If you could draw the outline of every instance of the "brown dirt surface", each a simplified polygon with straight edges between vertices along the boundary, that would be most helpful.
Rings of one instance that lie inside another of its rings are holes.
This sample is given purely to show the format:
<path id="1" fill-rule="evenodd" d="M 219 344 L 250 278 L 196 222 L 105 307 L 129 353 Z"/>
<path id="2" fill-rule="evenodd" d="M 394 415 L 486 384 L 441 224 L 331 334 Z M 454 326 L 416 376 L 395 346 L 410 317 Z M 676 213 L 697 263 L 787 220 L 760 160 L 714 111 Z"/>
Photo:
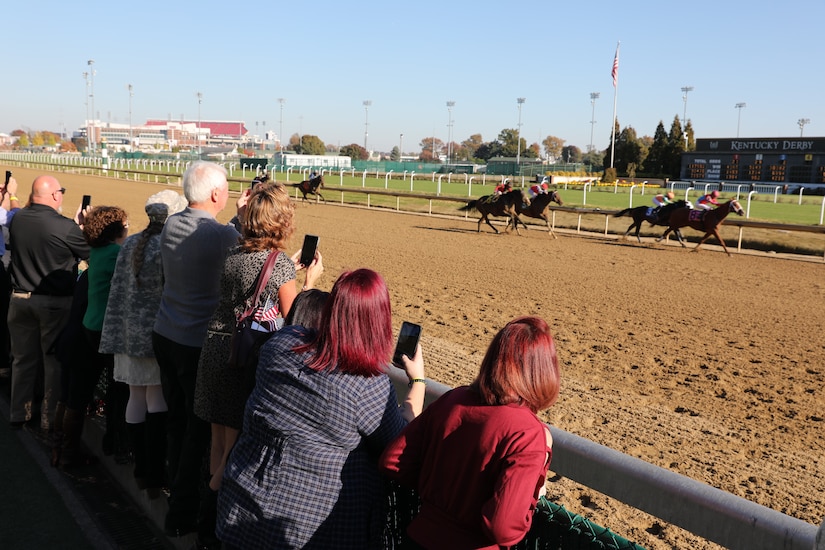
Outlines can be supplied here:
<path id="1" fill-rule="evenodd" d="M 506 321 L 521 315 L 540 315 L 552 325 L 564 371 L 561 398 L 544 417 L 561 429 L 819 526 L 825 516 L 825 471 L 821 463 L 825 454 L 825 431 L 822 393 L 825 380 L 825 266 L 819 261 L 795 261 L 759 253 L 726 255 L 710 244 L 697 254 L 674 245 L 638 244 L 593 235 L 580 237 L 566 231 L 555 241 L 539 228 L 516 234 L 493 234 L 486 226 L 477 234 L 475 220 L 448 219 L 329 205 L 296 204 L 297 229 L 288 252 L 298 249 L 305 232 L 319 235 L 326 270 L 318 286 L 328 290 L 341 271 L 366 266 L 385 275 L 392 297 L 396 330 L 403 319 L 424 325 L 422 340 L 428 377 L 452 386 L 470 382 L 493 335 Z M 719 547 L 557 475 L 548 483 L 548 496 L 566 508 L 650 549 Z M 132 230 L 144 228 L 143 201 L 162 187 L 63 174 L 58 177 L 68 189 L 65 212 L 74 211 L 83 193 L 92 193 L 94 204 L 120 204 L 130 213 Z M 24 196 L 35 172 L 15 169 Z"/>

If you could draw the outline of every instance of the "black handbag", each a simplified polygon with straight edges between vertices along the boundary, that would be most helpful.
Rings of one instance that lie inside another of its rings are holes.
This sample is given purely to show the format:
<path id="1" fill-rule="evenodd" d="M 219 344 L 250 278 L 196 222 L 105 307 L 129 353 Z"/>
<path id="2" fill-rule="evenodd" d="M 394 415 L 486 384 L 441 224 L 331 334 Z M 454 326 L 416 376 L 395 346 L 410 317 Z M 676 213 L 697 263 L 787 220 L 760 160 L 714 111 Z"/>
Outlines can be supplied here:
<path id="1" fill-rule="evenodd" d="M 247 308 L 237 319 L 236 325 L 230 341 L 230 347 L 229 368 L 234 369 L 244 369 L 253 362 L 257 363 L 260 348 L 275 331 L 259 330 L 260 324 L 256 318 L 256 314 L 260 308 L 259 303 L 260 296 L 269 279 L 279 252 L 275 251 L 269 254 L 258 276 L 254 292 L 246 301 Z"/>

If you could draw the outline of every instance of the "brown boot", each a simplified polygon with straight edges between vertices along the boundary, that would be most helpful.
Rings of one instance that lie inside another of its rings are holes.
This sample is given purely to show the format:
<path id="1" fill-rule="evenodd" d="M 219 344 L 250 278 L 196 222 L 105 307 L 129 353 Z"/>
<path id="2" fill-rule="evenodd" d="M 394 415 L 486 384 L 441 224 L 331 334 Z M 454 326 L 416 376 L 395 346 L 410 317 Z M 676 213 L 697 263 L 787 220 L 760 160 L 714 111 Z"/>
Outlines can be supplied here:
<path id="1" fill-rule="evenodd" d="M 83 412 L 76 409 L 66 408 L 64 415 L 63 426 L 63 443 L 60 458 L 60 467 L 67 467 L 88 465 L 97 461 L 96 457 L 86 454 L 82 448 L 81 438 L 85 416 Z"/>

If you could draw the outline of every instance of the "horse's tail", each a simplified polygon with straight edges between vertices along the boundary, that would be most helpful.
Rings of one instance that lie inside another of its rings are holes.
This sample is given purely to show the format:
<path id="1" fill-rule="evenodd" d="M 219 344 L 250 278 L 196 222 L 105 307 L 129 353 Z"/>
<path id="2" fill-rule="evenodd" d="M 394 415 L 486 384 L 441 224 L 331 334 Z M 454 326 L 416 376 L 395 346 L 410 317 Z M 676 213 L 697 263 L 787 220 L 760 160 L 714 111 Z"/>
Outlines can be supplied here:
<path id="1" fill-rule="evenodd" d="M 461 211 L 467 211 L 471 210 L 475 208 L 478 202 L 478 200 L 474 200 L 469 202 L 464 206 L 459 208 L 458 210 Z"/>
<path id="2" fill-rule="evenodd" d="M 633 208 L 627 208 L 623 210 L 618 212 L 613 215 L 615 217 L 621 217 L 629 215 L 631 215 L 632 209 Z"/>

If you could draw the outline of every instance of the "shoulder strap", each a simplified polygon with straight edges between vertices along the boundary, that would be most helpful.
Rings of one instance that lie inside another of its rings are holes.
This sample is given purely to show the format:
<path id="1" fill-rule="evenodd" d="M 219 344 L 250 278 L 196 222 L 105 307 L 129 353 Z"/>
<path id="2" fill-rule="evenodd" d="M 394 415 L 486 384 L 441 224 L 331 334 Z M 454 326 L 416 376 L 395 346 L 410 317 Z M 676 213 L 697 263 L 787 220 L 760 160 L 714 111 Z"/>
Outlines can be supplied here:
<path id="1" fill-rule="evenodd" d="M 256 309 L 261 294 L 269 279 L 275 263 L 280 252 L 274 251 L 269 253 L 268 257 L 262 267 L 257 279 L 255 289 L 253 293 L 249 298 L 247 303 L 248 305 L 247 309 L 244 313 L 243 316 L 250 314 Z"/>

